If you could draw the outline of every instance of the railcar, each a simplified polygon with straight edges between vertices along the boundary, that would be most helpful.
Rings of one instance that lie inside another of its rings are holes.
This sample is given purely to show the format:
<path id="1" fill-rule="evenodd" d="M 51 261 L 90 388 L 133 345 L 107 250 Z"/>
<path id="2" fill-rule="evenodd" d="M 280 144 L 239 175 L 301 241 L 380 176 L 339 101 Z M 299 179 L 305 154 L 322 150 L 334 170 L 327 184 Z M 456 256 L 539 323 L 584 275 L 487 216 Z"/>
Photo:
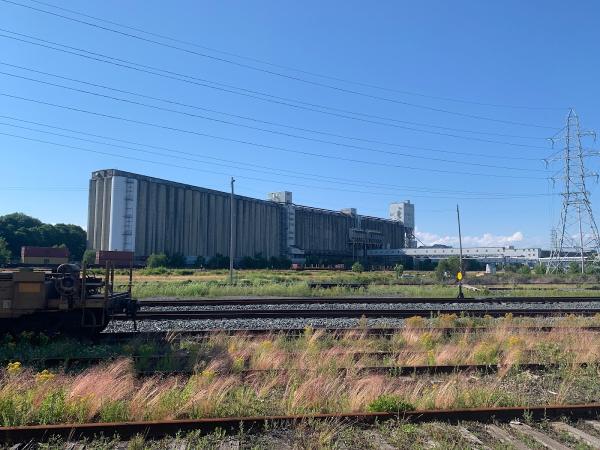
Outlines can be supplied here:
<path id="1" fill-rule="evenodd" d="M 114 268 L 108 264 L 101 271 L 103 275 L 98 275 L 94 272 L 74 264 L 63 264 L 52 270 L 27 268 L 19 268 L 0 271 L 0 332 L 19 332 L 23 331 L 62 332 L 86 335 L 93 335 L 99 333 L 107 326 L 114 314 L 129 314 L 135 321 L 135 313 L 138 307 L 137 302 L 131 295 L 131 287 L 132 275 L 130 270 L 128 289 L 121 291 L 115 291 Z"/>

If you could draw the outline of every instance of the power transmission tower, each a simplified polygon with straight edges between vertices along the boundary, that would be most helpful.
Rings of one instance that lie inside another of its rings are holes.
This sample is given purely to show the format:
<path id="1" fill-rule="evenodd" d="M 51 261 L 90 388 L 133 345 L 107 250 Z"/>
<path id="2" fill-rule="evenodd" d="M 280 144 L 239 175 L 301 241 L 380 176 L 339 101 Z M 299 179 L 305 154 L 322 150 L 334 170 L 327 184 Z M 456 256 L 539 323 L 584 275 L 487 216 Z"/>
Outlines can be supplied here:
<path id="1" fill-rule="evenodd" d="M 552 178 L 553 182 L 560 179 L 563 183 L 561 216 L 558 227 L 553 231 L 552 251 L 547 268 L 548 273 L 556 272 L 561 269 L 566 261 L 575 261 L 571 258 L 576 257 L 583 274 L 585 270 L 586 259 L 597 259 L 600 254 L 600 242 L 598 230 L 591 207 L 590 194 L 586 186 L 586 179 L 591 177 L 598 180 L 598 174 L 587 170 L 584 163 L 588 157 L 597 155 L 600 153 L 585 148 L 582 144 L 582 137 L 592 136 L 595 142 L 595 132 L 581 130 L 577 114 L 572 108 L 568 114 L 565 127 L 552 140 L 553 145 L 560 141 L 563 145 L 562 151 L 557 152 L 545 160 L 547 164 L 553 161 L 562 161 L 563 166 L 561 171 Z"/>

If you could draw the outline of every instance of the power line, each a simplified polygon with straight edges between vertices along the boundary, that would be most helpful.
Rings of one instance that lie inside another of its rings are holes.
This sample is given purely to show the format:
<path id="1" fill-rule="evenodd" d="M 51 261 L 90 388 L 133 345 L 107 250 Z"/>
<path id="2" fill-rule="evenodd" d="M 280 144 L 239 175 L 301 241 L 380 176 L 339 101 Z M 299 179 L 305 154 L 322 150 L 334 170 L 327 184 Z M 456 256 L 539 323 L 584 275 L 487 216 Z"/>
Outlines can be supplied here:
<path id="1" fill-rule="evenodd" d="M 445 173 L 456 175 L 456 171 L 430 168 L 423 168 L 387 163 L 381 163 L 374 161 L 369 161 L 298 150 L 291 149 L 283 147 L 257 143 L 252 141 L 237 139 L 214 135 L 206 133 L 142 121 L 109 114 L 92 111 L 24 97 L 0 92 L 1 96 L 63 109 L 126 122 L 194 135 L 230 142 L 242 144 L 254 147 L 323 158 L 362 164 L 386 167 L 394 167 L 411 170 L 441 173 Z M 461 172 L 462 175 L 518 179 L 547 179 L 543 177 L 534 177 L 510 175 L 490 174 L 471 172 Z"/>
<path id="2" fill-rule="evenodd" d="M 354 145 L 314 138 L 252 126 L 183 111 L 175 110 L 158 106 L 85 90 L 13 74 L 0 71 L 0 75 L 5 75 L 65 89 L 135 105 L 153 109 L 187 116 L 229 125 L 270 133 L 283 136 L 347 148 L 392 155 L 424 160 L 476 166 L 507 170 L 534 172 L 545 172 L 544 170 L 538 169 L 531 169 L 520 167 L 502 166 L 489 164 L 450 160 L 442 158 L 428 157 L 378 149 L 367 147 Z"/>
<path id="3" fill-rule="evenodd" d="M 252 117 L 229 113 L 208 108 L 163 98 L 156 97 L 103 85 L 35 69 L 0 61 L 0 64 L 19 69 L 60 79 L 102 88 L 131 95 L 186 107 L 215 113 L 223 115 L 261 123 L 308 132 L 343 138 L 353 140 L 407 148 L 414 148 L 414 147 L 379 141 L 360 138 L 333 133 L 320 130 L 311 129 L 270 121 L 262 120 Z M 521 136 L 499 133 L 494 133 L 440 126 L 415 122 L 401 121 L 401 122 L 413 125 L 437 128 L 447 130 L 467 133 L 484 134 L 496 136 L 525 139 L 542 140 L 540 139 L 548 140 L 544 138 L 529 136 Z M 407 128 L 412 131 L 417 131 L 428 132 L 428 130 L 420 130 Z M 427 148 L 417 148 L 422 150 Z"/>
<path id="4" fill-rule="evenodd" d="M 297 176 L 308 176 L 321 181 L 325 179 L 332 180 L 337 183 L 349 184 L 362 186 L 368 184 L 380 187 L 388 187 L 394 189 L 400 189 L 408 191 L 421 192 L 428 192 L 477 195 L 486 195 L 501 196 L 512 195 L 504 193 L 463 191 L 426 188 L 417 188 L 413 186 L 393 185 L 381 183 L 375 183 L 367 181 L 352 179 L 319 175 L 305 172 L 270 167 L 244 162 L 243 171 L 248 166 L 274 171 L 283 172 Z M 0 115 L 0 117 L 59 130 L 120 142 L 146 147 L 168 152 L 193 156 L 228 163 L 238 164 L 241 162 L 197 154 L 167 147 L 151 145 L 88 133 L 76 130 L 53 126 L 41 123 Z M 80 140 L 86 142 L 99 144 L 117 148 L 128 149 L 136 151 L 142 151 L 140 149 L 88 139 L 38 129 L 0 122 L 0 125 L 9 126 L 30 131 L 39 132 L 66 138 Z M 547 196 L 547 194 L 542 193 L 540 194 L 526 194 L 528 196 L 532 197 Z M 147 152 L 153 154 L 164 155 L 154 152 Z M 515 194 L 522 197 L 525 194 Z"/>
<path id="5" fill-rule="evenodd" d="M 57 192 L 66 192 L 83 191 L 87 191 L 89 188 L 79 187 L 68 187 L 46 186 L 0 186 L 0 190 L 11 191 L 40 191 L 38 190 Z"/>
<path id="6" fill-rule="evenodd" d="M 98 53 L 61 44 L 24 34 L 0 28 L 0 31 L 6 32 L 43 42 L 33 42 L 13 36 L 0 35 L 2 37 L 37 46 L 128 69 L 190 84 L 259 100 L 292 108 L 314 112 L 341 118 L 379 125 L 411 130 L 412 131 L 475 141 L 529 148 L 548 149 L 545 147 L 466 136 L 462 136 L 428 130 L 416 129 L 391 123 L 381 122 L 381 120 L 399 123 L 414 123 L 391 118 L 347 110 L 278 96 L 258 91 L 242 88 L 227 84 L 183 74 L 168 70 L 129 61 Z M 504 135 L 527 139 L 542 139 L 526 136 Z M 64 48 L 56 48 L 51 45 L 56 45 Z M 480 133 L 476 131 L 467 131 L 473 133 Z M 67 48 L 75 51 L 65 50 Z"/>
<path id="7" fill-rule="evenodd" d="M 556 128 L 537 124 L 519 122 L 492 118 L 475 114 L 471 114 L 433 107 L 371 94 L 359 91 L 344 88 L 283 73 L 257 67 L 189 49 L 147 38 L 134 34 L 121 31 L 115 29 L 90 22 L 70 17 L 57 13 L 10 0 L 0 0 L 0 1 L 47 14 L 67 20 L 82 24 L 130 38 L 201 57 L 283 78 L 325 88 L 336 91 L 372 99 L 430 111 L 474 119 L 525 127 L 548 129 L 554 130 Z"/>
<path id="8" fill-rule="evenodd" d="M 0 132 L 0 135 L 16 138 L 39 143 L 57 146 L 63 149 L 70 149 L 109 156 L 141 162 L 155 164 L 162 167 L 166 166 L 183 169 L 228 176 L 232 174 L 230 174 L 192 167 L 179 165 L 167 162 L 150 160 L 143 158 L 134 157 L 126 155 L 112 153 L 69 145 L 23 136 Z M 374 195 L 386 195 L 396 198 L 398 194 L 352 190 L 336 188 L 330 188 L 333 190 Z M 322 187 L 291 182 L 287 179 L 283 182 L 287 185 L 321 189 Z M 479 198 L 473 197 L 466 198 L 464 199 L 475 200 L 488 200 L 509 199 L 509 197 L 494 197 L 490 198 L 484 197 Z M 240 176 L 236 175 L 237 177 L 261 182 L 268 181 L 262 178 L 256 178 L 245 176 Z M 445 198 L 443 197 L 412 196 L 416 198 Z M 269 180 L 269 181 L 281 183 L 281 181 Z M 510 199 L 523 197 L 516 196 Z M 457 197 L 445 197 L 454 199 Z"/>
<path id="9" fill-rule="evenodd" d="M 37 0 L 29 0 L 32 2 L 102 22 L 163 39 L 230 56 L 266 65 L 335 81 L 391 92 L 420 97 L 453 102 L 501 108 L 540 110 L 564 110 L 568 108 L 564 107 L 550 107 L 498 104 L 486 102 L 481 102 L 426 94 L 396 89 L 358 81 L 323 74 L 277 63 L 222 50 L 169 36 L 149 31 L 143 29 L 101 18 L 63 7 Z"/>

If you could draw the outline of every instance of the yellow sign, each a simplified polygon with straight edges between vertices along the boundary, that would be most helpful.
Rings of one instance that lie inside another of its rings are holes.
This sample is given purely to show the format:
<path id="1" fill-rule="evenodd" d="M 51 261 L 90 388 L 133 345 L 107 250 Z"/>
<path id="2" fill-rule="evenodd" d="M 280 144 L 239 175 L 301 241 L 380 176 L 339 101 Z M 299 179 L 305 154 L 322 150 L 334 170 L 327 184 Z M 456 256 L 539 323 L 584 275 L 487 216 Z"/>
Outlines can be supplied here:
<path id="1" fill-rule="evenodd" d="M 463 279 L 463 275 L 462 272 L 458 272 L 457 275 L 457 280 L 460 281 Z"/>

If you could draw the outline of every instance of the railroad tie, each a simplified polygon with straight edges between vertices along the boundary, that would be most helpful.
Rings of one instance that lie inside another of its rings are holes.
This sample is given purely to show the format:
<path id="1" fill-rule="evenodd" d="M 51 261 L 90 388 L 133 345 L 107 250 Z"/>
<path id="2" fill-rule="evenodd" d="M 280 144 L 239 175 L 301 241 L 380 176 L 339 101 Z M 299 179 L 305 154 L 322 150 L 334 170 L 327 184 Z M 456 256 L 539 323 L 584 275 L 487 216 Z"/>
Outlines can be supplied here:
<path id="1" fill-rule="evenodd" d="M 519 423 L 511 422 L 510 426 L 516 430 L 532 438 L 540 444 L 547 448 L 551 450 L 571 450 L 566 446 L 543 433 L 523 423 Z"/>
<path id="2" fill-rule="evenodd" d="M 556 431 L 564 432 L 578 440 L 582 441 L 589 446 L 596 449 L 600 449 L 600 439 L 574 427 L 562 422 L 552 422 L 551 425 Z"/>
<path id="3" fill-rule="evenodd" d="M 486 430 L 488 434 L 502 443 L 509 445 L 516 450 L 529 450 L 529 448 L 523 443 L 511 435 L 507 431 L 495 425 L 491 424 L 486 426 Z"/>

